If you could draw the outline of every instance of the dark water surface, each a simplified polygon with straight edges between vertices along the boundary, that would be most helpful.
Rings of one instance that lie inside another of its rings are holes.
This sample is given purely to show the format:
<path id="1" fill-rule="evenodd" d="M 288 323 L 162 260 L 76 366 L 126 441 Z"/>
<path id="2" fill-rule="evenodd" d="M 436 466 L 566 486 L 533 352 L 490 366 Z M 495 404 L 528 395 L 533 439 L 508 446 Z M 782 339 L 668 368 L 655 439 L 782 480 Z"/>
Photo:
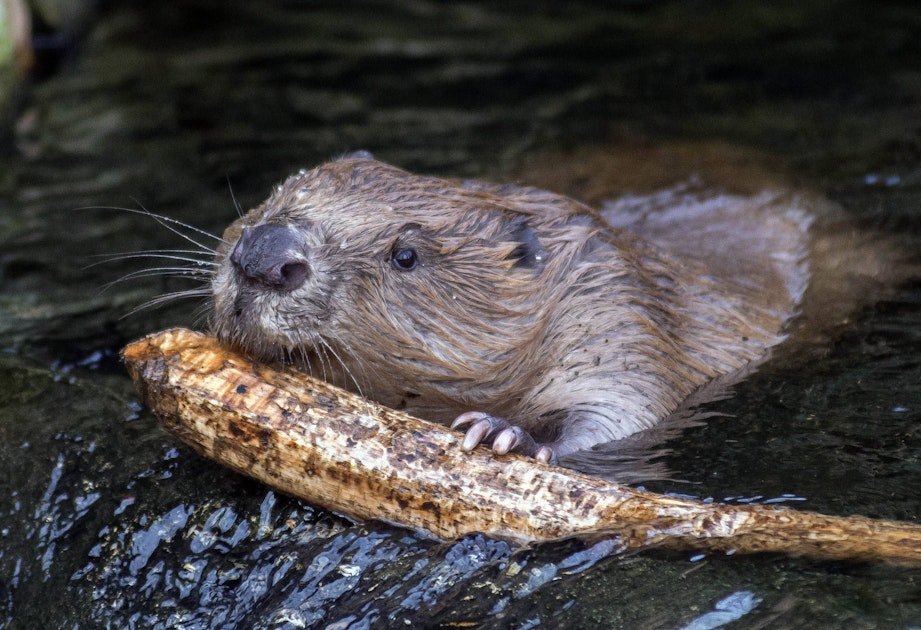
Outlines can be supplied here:
<path id="1" fill-rule="evenodd" d="M 603 10 L 593 4 L 384 2 L 112 2 L 58 74 L 33 87 L 18 119 L 16 141 L 0 155 L 0 627 L 311 627 L 707 628 L 743 615 L 735 627 L 909 628 L 921 626 L 921 570 L 760 557 L 615 556 L 607 543 L 564 542 L 519 549 L 478 536 L 440 543 L 390 526 L 355 523 L 279 495 L 201 458 L 165 435 L 138 401 L 116 358 L 122 344 L 149 331 L 195 321 L 197 303 L 121 316 L 145 300 L 180 287 L 154 277 L 101 288 L 144 264 L 134 260 L 90 267 L 98 254 L 182 246 L 178 238 L 146 217 L 88 206 L 142 207 L 218 232 L 235 214 L 230 189 L 244 208 L 255 204 L 286 174 L 356 148 L 414 171 L 484 177 L 507 171 L 528 154 L 608 142 L 722 141 L 766 151 L 788 165 L 796 177 L 917 250 L 921 235 L 921 15 L 914 3 L 802 2 L 749 3 L 625 2 Z M 665 463 L 682 482 L 649 482 L 650 488 L 730 501 L 774 501 L 837 514 L 853 513 L 921 522 L 921 284 L 916 282 L 861 310 L 816 359 L 770 363 L 712 409 L 725 414 L 670 441 Z"/>

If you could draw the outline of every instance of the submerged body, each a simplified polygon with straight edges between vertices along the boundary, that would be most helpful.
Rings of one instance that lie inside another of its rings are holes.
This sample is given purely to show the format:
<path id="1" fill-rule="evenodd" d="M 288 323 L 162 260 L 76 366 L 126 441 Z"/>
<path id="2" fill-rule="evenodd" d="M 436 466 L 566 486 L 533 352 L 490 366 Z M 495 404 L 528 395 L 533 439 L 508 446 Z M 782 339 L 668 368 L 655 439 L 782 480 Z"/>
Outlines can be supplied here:
<path id="1" fill-rule="evenodd" d="M 650 197 L 623 197 L 596 210 L 572 199 L 535 188 L 416 176 L 361 154 L 338 160 L 288 178 L 265 202 L 226 229 L 213 282 L 213 327 L 218 337 L 261 359 L 298 361 L 317 375 L 382 403 L 435 421 L 470 423 L 465 448 L 486 441 L 498 452 L 516 449 L 545 460 L 621 438 L 650 427 L 676 409 L 697 388 L 715 378 L 744 369 L 780 340 L 785 323 L 795 314 L 805 287 L 808 215 L 802 198 L 783 191 L 734 196 L 675 189 Z"/>

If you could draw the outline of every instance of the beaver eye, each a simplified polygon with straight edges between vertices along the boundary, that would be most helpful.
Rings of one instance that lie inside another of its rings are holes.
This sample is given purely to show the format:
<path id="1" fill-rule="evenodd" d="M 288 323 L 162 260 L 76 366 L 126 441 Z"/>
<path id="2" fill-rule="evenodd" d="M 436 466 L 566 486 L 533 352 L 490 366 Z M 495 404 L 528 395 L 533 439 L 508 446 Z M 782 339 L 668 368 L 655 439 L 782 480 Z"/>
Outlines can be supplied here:
<path id="1" fill-rule="evenodd" d="M 411 271 L 418 265 L 418 256 L 415 250 L 411 248 L 402 248 L 394 252 L 391 259 L 391 264 L 394 269 L 401 271 Z"/>

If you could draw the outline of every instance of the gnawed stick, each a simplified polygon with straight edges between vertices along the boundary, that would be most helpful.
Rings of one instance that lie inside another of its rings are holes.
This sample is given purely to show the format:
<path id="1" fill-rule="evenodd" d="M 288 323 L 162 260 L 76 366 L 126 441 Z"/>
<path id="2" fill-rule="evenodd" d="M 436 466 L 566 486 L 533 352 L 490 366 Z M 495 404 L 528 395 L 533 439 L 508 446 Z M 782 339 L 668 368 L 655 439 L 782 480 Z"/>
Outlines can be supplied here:
<path id="1" fill-rule="evenodd" d="M 460 452 L 460 433 L 375 404 L 293 370 L 279 370 L 257 364 L 220 346 L 214 338 L 183 329 L 174 329 L 146 337 L 126 347 L 122 355 L 145 403 L 155 411 L 165 429 L 204 455 L 280 491 L 357 519 L 378 519 L 425 531 L 447 540 L 475 531 L 523 542 L 605 532 L 620 537 L 624 548 L 655 546 L 668 549 L 742 553 L 775 552 L 818 558 L 866 560 L 921 565 L 921 525 L 859 517 L 836 517 L 778 507 L 707 504 L 641 491 L 514 455 L 496 457 L 482 447 L 471 453 Z"/>

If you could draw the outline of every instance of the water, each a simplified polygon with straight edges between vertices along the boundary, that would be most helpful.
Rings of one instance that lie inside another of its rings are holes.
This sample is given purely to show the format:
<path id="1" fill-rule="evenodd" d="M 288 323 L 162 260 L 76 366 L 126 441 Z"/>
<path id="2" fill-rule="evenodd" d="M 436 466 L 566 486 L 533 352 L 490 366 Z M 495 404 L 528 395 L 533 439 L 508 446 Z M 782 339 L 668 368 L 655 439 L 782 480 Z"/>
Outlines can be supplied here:
<path id="1" fill-rule="evenodd" d="M 349 150 L 364 149 L 411 170 L 459 176 L 499 176 L 533 153 L 611 142 L 723 141 L 772 153 L 803 183 L 823 191 L 853 214 L 916 249 L 921 201 L 921 70 L 920 19 L 912 3 L 882 6 L 852 2 L 731 4 L 714 9 L 677 2 L 600 9 L 589 3 L 558 8 L 531 3 L 499 9 L 489 3 L 325 4 L 186 1 L 179 3 L 124 2 L 108 8 L 54 76 L 33 87 L 19 115 L 15 144 L 0 154 L 0 624 L 12 627 L 420 627 L 702 627 L 724 613 L 754 627 L 907 627 L 921 623 L 919 571 L 771 557 L 701 558 L 658 553 L 618 556 L 606 541 L 548 543 L 521 550 L 477 535 L 445 543 L 378 523 L 357 523 L 281 496 L 199 457 L 164 434 L 138 401 L 116 357 L 119 347 L 148 331 L 195 321 L 196 303 L 120 317 L 139 303 L 178 287 L 153 277 L 100 288 L 136 267 L 132 262 L 93 266 L 98 254 L 178 246 L 176 237 L 145 217 L 91 206 L 139 206 L 218 232 L 235 216 L 233 198 L 249 208 L 288 173 Z M 725 413 L 666 442 L 671 481 L 647 480 L 646 487 L 720 500 L 774 502 L 832 513 L 921 521 L 921 285 L 913 283 L 862 309 L 815 355 L 772 362 L 710 410 Z"/>

